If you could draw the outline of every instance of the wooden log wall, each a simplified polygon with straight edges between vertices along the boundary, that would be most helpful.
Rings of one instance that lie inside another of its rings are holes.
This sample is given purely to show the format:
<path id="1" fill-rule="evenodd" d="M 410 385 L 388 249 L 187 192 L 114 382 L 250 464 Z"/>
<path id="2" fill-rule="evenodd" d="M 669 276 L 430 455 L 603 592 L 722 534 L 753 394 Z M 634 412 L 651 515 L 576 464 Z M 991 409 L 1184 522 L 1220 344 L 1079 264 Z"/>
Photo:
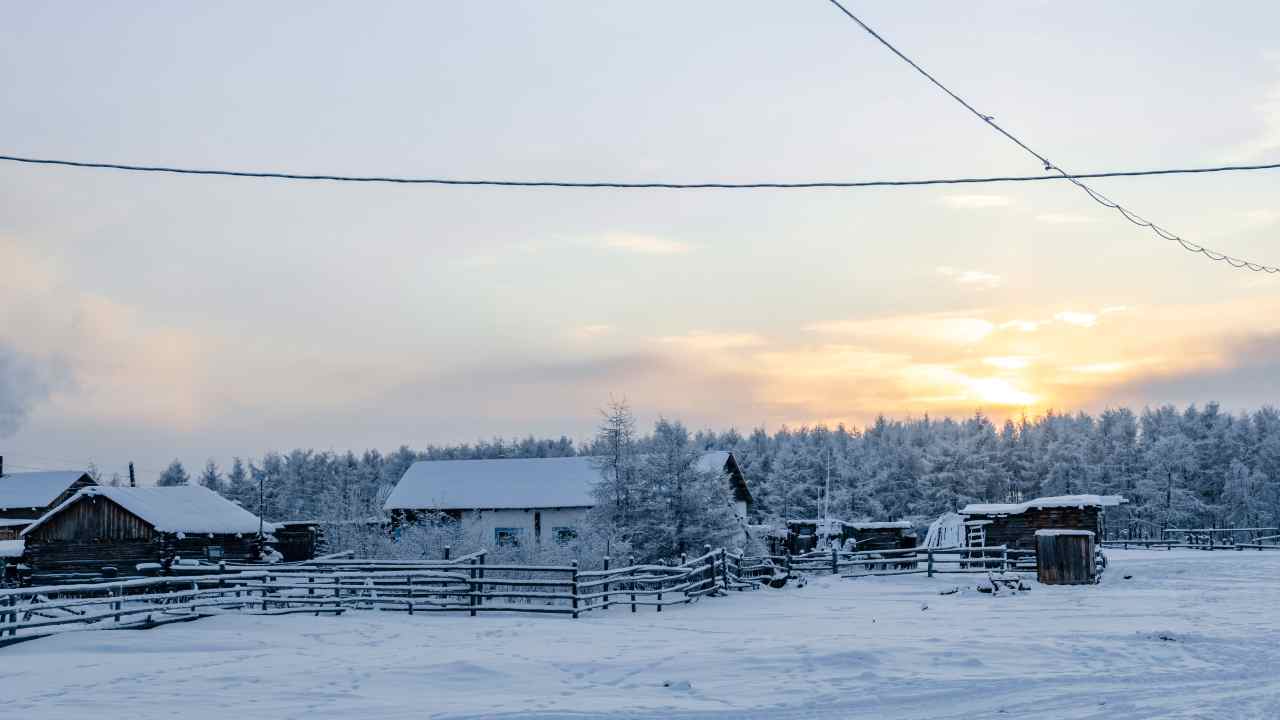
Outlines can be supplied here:
<path id="1" fill-rule="evenodd" d="M 1086 530 L 1101 534 L 1101 513 L 1098 507 L 1057 507 L 1053 508 L 1030 509 L 1020 514 L 1004 516 L 992 516 L 970 515 L 967 520 L 990 520 L 991 524 L 986 526 L 986 544 L 1034 551 L 1037 547 L 1035 533 L 1038 529 L 1061 529 Z"/>

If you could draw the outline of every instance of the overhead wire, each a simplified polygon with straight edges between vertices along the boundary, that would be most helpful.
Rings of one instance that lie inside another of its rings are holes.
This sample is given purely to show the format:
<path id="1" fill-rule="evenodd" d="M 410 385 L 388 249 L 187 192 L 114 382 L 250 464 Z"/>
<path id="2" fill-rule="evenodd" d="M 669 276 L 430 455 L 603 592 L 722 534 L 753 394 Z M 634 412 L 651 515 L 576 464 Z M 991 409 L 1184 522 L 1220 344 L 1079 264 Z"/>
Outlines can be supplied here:
<path id="1" fill-rule="evenodd" d="M 990 127 L 1034 157 L 1043 165 L 1044 170 L 1056 172 L 1061 179 L 1067 180 L 1086 192 L 1091 199 L 1103 206 L 1115 210 L 1131 223 L 1149 229 L 1164 240 L 1176 243 L 1189 252 L 1201 254 L 1214 261 L 1225 262 L 1232 267 L 1273 274 L 1280 273 L 1280 267 L 1262 264 L 1236 257 L 1192 242 L 1148 220 L 1111 199 L 1081 181 L 1082 176 L 1070 174 L 995 121 L 994 116 L 983 113 L 932 75 L 867 24 L 838 0 L 828 1 L 890 51 L 913 68 L 930 82 Z"/>
<path id="2" fill-rule="evenodd" d="M 729 182 L 702 181 L 678 182 L 668 181 L 522 180 L 479 179 L 344 175 L 331 173 L 313 174 L 273 171 L 249 171 L 110 163 L 0 155 L 0 160 L 16 163 L 136 172 L 266 179 L 340 182 L 536 188 L 621 189 L 668 189 L 681 190 L 704 189 L 785 189 L 858 188 L 1053 181 L 1118 177 L 1137 177 L 1269 170 L 1280 169 L 1280 163 L 1107 171 L 1067 175 L 1055 168 L 1059 174 L 1022 176 L 957 177 L 895 180 L 807 181 L 785 182 L 777 181 Z"/>

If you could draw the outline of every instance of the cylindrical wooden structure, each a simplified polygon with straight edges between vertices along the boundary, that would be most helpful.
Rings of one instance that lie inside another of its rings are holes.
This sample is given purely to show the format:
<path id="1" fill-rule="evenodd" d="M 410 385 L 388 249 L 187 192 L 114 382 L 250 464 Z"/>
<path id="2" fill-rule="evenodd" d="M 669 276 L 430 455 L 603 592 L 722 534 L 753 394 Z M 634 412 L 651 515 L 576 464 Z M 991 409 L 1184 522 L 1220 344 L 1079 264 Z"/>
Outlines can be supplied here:
<path id="1" fill-rule="evenodd" d="M 1036 532 L 1038 582 L 1053 585 L 1092 584 L 1098 581 L 1095 560 L 1095 533 L 1086 530 L 1042 529 Z"/>

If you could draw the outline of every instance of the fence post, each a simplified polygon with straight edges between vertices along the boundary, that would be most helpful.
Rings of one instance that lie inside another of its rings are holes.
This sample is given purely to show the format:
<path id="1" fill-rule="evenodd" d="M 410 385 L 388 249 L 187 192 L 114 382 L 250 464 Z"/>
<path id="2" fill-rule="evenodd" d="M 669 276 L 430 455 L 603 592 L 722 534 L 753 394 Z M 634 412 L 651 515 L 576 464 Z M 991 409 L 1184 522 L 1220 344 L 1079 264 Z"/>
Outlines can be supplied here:
<path id="1" fill-rule="evenodd" d="M 726 549 L 722 547 L 720 550 L 721 575 L 725 591 L 727 592 L 730 587 L 730 579 L 728 567 L 728 555 Z"/>
<path id="2" fill-rule="evenodd" d="M 117 599 L 113 602 L 113 608 L 117 613 L 114 617 L 114 621 L 118 624 L 121 620 L 121 616 L 119 613 L 122 607 L 122 602 L 119 598 L 123 593 L 123 586 L 116 586 L 113 590 L 112 594 L 116 596 Z"/>
<path id="3" fill-rule="evenodd" d="M 635 571 L 635 559 L 633 554 L 628 559 L 628 566 L 633 577 L 630 586 L 631 591 L 630 595 L 631 607 L 631 612 L 635 613 L 637 609 L 636 602 L 636 596 L 635 591 L 636 587 L 636 583 L 634 579 Z"/>
<path id="4" fill-rule="evenodd" d="M 472 558 L 469 562 L 470 567 L 469 572 L 468 592 L 469 598 L 470 614 L 471 618 L 476 616 L 476 594 L 477 590 L 476 579 L 476 559 Z"/>
<path id="5" fill-rule="evenodd" d="M 484 580 L 485 578 L 485 571 L 484 567 L 485 563 L 485 553 L 482 551 L 478 559 L 479 568 L 478 573 L 479 585 L 478 592 L 482 593 L 485 586 Z M 476 599 L 477 606 L 483 605 L 483 597 L 481 594 L 477 594 Z"/>
<path id="6" fill-rule="evenodd" d="M 579 603 L 578 592 L 579 578 L 578 561 L 574 560 L 571 564 L 572 568 L 572 583 L 571 587 L 572 599 L 572 619 L 578 619 L 579 615 Z"/>
<path id="7" fill-rule="evenodd" d="M 1009 567 L 1009 555 L 1007 546 L 1003 546 L 1002 551 L 1002 572 L 1008 572 L 1010 568 Z"/>
<path id="8" fill-rule="evenodd" d="M 607 610 L 610 604 L 610 598 L 609 589 L 610 585 L 608 576 L 606 574 L 603 589 L 604 594 L 602 608 Z M 603 568 L 606 573 L 610 570 L 610 558 L 606 555 L 603 559 Z"/>
<path id="9" fill-rule="evenodd" d="M 833 545 L 832 550 L 831 561 L 832 575 L 838 575 L 838 549 Z"/>
<path id="10" fill-rule="evenodd" d="M 787 573 L 788 577 L 791 575 L 792 563 L 791 551 L 787 549 L 784 556 L 785 566 Z"/>
<path id="11" fill-rule="evenodd" d="M 926 548 L 927 560 L 927 577 L 932 578 L 934 575 L 934 553 L 932 547 Z"/>

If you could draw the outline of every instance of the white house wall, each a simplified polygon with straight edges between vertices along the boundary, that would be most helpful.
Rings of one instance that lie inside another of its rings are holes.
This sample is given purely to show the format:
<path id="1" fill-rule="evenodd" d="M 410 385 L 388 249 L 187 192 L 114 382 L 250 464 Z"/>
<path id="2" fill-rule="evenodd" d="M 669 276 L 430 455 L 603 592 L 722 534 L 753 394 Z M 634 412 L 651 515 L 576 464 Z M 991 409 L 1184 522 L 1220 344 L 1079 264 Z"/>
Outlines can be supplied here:
<path id="1" fill-rule="evenodd" d="M 585 529 L 587 508 L 555 508 L 551 509 L 522 509 L 468 510 L 462 511 L 460 521 L 464 532 L 479 537 L 484 544 L 496 542 L 495 531 L 500 528 L 518 528 L 522 530 L 522 544 L 546 544 L 556 542 L 555 527 L 569 527 L 579 534 Z M 535 517 L 539 520 L 540 535 L 535 533 Z"/>

